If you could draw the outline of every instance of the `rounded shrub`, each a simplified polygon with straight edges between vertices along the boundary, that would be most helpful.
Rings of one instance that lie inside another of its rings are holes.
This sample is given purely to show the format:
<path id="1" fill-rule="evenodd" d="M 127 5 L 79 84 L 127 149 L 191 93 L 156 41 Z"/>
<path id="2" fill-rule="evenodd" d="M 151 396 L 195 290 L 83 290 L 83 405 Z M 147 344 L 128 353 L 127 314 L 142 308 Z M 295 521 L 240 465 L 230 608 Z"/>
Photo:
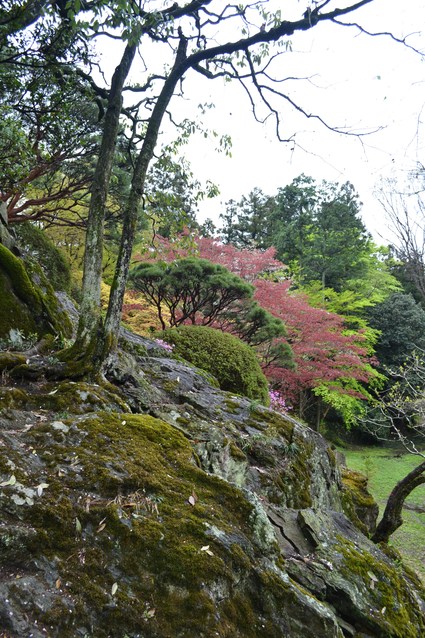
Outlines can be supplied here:
<path id="1" fill-rule="evenodd" d="M 167 342 L 174 345 L 173 353 L 185 359 L 194 365 L 213 375 L 218 381 L 221 389 L 246 396 L 254 400 L 258 400 L 265 405 L 269 405 L 268 385 L 255 353 L 252 348 L 233 335 L 214 329 L 203 326 L 193 326 L 183 325 L 178 327 L 166 330 L 161 334 Z"/>

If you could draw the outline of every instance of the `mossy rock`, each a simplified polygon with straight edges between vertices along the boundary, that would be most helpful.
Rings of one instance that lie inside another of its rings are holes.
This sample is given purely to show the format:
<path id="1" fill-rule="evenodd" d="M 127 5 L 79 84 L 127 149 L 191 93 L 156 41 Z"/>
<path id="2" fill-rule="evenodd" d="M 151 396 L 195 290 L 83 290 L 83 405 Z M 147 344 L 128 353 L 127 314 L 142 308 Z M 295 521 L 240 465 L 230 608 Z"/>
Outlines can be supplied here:
<path id="1" fill-rule="evenodd" d="M 254 400 L 259 400 L 265 405 L 269 405 L 268 384 L 262 371 L 255 353 L 252 348 L 231 334 L 203 326 L 181 326 L 161 332 L 163 338 L 169 343 L 174 345 L 173 353 L 185 359 L 199 368 L 213 375 L 218 381 L 222 390 L 246 396 Z"/>
<path id="2" fill-rule="evenodd" d="M 39 328 L 37 318 L 42 314 L 42 306 L 41 301 L 25 269 L 23 262 L 0 243 L 0 296 L 1 300 L 0 309 L 0 338 L 8 338 L 11 329 L 20 330 L 24 335 L 39 332 Z"/>
<path id="3" fill-rule="evenodd" d="M 72 325 L 66 313 L 61 310 L 52 288 L 40 267 L 34 262 L 26 262 L 16 256 L 4 246 L 0 244 L 0 339 L 9 339 L 11 330 L 20 332 L 25 338 L 35 334 L 38 337 L 48 334 L 58 335 L 62 337 L 68 337 L 72 332 Z"/>
<path id="4" fill-rule="evenodd" d="M 368 480 L 366 476 L 354 470 L 343 467 L 341 468 L 342 482 L 342 504 L 346 515 L 361 531 L 368 535 L 374 532 L 379 511 L 378 505 L 368 490 L 367 487 Z"/>
<path id="5" fill-rule="evenodd" d="M 279 638 L 287 626 L 292 637 L 300 638 L 292 619 L 304 603 L 303 615 L 310 619 L 312 630 L 307 637 L 330 635 L 332 620 L 328 632 L 313 633 L 313 628 L 327 624 L 316 611 L 314 599 L 306 596 L 304 602 L 299 600 L 296 585 L 261 567 L 262 548 L 254 537 L 258 526 L 255 508 L 242 492 L 226 482 L 199 469 L 190 444 L 176 429 L 155 418 L 140 415 L 100 413 L 78 421 L 43 422 L 29 432 L 26 441 L 35 451 L 29 463 L 19 451 L 13 456 L 15 483 L 6 488 L 7 515 L 0 533 L 1 561 L 24 565 L 29 556 L 40 563 L 49 586 L 42 592 L 43 605 L 38 607 L 29 575 L 24 575 L 18 584 L 15 578 L 5 592 L 14 617 L 19 617 L 21 607 L 42 628 L 55 630 L 47 635 L 73 638 L 77 635 L 101 638 L 124 636 L 154 638 L 176 637 Z M 44 485 L 41 493 L 27 489 L 28 485 Z M 40 581 L 34 589 L 42 595 Z M 33 504 L 20 502 L 29 497 Z"/>
<path id="6" fill-rule="evenodd" d="M 56 247 L 43 231 L 42 229 L 29 222 L 25 222 L 16 226 L 15 231 L 20 245 L 29 254 L 31 258 L 39 263 L 54 290 L 68 292 L 71 284 L 71 275 L 70 266 L 66 258 Z"/>

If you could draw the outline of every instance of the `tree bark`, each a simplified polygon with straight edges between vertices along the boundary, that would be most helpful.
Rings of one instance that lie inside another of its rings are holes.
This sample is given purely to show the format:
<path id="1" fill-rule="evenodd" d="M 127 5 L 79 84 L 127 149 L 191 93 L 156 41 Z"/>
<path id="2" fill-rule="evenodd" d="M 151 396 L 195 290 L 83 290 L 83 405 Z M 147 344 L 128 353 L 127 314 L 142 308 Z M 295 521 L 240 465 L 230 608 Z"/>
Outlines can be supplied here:
<path id="1" fill-rule="evenodd" d="M 371 540 L 376 543 L 388 543 L 390 536 L 403 524 L 402 513 L 402 509 L 406 498 L 414 489 L 425 482 L 425 460 L 412 471 L 403 478 L 393 489 L 388 499 L 383 516 Z"/>
<path id="2" fill-rule="evenodd" d="M 122 96 L 124 83 L 132 64 L 137 47 L 133 44 L 128 44 L 125 49 L 122 58 L 113 75 L 108 101 L 100 150 L 94 176 L 89 211 L 85 245 L 83 282 L 82 291 L 82 300 L 76 341 L 69 351 L 65 353 L 66 359 L 71 360 L 86 359 L 93 355 L 101 324 L 100 306 L 105 204 L 108 193 L 110 179 L 118 131 L 123 98 Z"/>
<path id="3" fill-rule="evenodd" d="M 121 312 L 132 252 L 140 203 L 143 195 L 146 176 L 150 161 L 152 160 L 162 120 L 177 84 L 187 69 L 184 63 L 186 59 L 187 39 L 180 33 L 180 41 L 173 67 L 170 74 L 166 80 L 153 110 L 147 129 L 141 150 L 137 158 L 128 201 L 124 211 L 123 226 L 119 253 L 109 299 L 107 314 L 100 346 L 99 356 L 102 363 L 117 344 L 121 317 Z"/>

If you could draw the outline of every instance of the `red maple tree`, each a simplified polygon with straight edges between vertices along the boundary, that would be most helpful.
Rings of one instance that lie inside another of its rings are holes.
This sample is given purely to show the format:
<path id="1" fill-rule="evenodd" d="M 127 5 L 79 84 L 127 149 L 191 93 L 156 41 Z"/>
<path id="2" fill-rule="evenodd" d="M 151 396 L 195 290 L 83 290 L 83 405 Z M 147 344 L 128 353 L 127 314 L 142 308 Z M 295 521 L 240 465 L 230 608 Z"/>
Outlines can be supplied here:
<path id="1" fill-rule="evenodd" d="M 367 384 L 374 374 L 370 364 L 371 360 L 364 346 L 362 332 L 348 333 L 342 316 L 310 305 L 306 296 L 291 289 L 292 282 L 284 278 L 286 266 L 275 258 L 275 248 L 270 248 L 265 251 L 257 249 L 240 249 L 212 238 L 192 237 L 189 242 L 187 234 L 173 241 L 158 238 L 156 254 L 148 257 L 169 261 L 193 254 L 224 266 L 232 272 L 249 281 L 255 286 L 255 300 L 265 309 L 285 323 L 288 337 L 277 340 L 290 344 L 293 352 L 295 365 L 293 369 L 281 367 L 275 361 L 264 358 L 263 369 L 272 386 L 304 416 L 309 400 L 318 401 L 312 391 L 322 384 L 327 384 L 335 392 L 350 394 L 359 398 L 366 398 L 361 389 L 361 384 Z M 221 328 L 231 330 L 230 326 L 219 324 Z"/>

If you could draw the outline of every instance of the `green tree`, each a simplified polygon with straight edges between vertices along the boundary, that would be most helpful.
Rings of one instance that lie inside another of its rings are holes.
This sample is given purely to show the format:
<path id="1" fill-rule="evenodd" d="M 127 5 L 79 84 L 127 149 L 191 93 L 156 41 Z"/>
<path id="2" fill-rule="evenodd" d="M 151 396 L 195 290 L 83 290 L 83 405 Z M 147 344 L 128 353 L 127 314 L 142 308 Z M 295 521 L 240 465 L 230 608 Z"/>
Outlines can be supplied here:
<path id="1" fill-rule="evenodd" d="M 322 288 L 332 288 L 338 291 L 342 290 L 347 280 L 360 278 L 366 273 L 365 258 L 371 251 L 370 237 L 360 217 L 360 205 L 354 188 L 350 183 L 340 184 L 323 182 L 319 186 L 310 178 L 301 176 L 288 186 L 280 190 L 276 199 L 276 209 L 270 218 L 276 239 L 277 257 L 289 265 L 299 284 L 304 285 L 316 280 L 320 281 Z"/>
<path id="2" fill-rule="evenodd" d="M 198 323 L 205 325 L 210 325 L 236 301 L 251 298 L 254 290 L 253 286 L 230 272 L 226 268 L 203 259 L 189 257 L 169 264 L 165 262 L 145 263 L 140 263 L 131 271 L 130 282 L 134 289 L 143 293 L 156 308 L 163 330 L 168 326 L 177 326 L 185 322 Z"/>
<path id="3" fill-rule="evenodd" d="M 55 209 L 71 208 L 76 196 L 80 200 L 87 195 L 93 170 L 93 159 L 100 136 L 99 110 L 91 86 L 75 71 L 78 66 L 89 62 L 86 43 L 82 33 L 61 17 L 56 4 L 37 2 L 22 3 L 18 2 L 0 10 L 0 32 L 5 36 L 0 41 L 0 197 L 7 205 L 9 222 L 19 222 L 29 218 L 53 218 Z M 27 12 L 34 17 L 35 23 L 30 30 L 25 30 Z M 45 18 L 36 20 L 36 10 L 44 12 Z"/>
<path id="4" fill-rule="evenodd" d="M 319 197 L 319 204 L 314 216 L 314 231 L 311 235 L 309 250 L 304 258 L 304 281 L 320 280 L 323 288 L 329 287 L 339 291 L 343 289 L 346 281 L 351 279 L 360 278 L 366 274 L 364 258 L 370 251 L 370 245 L 371 239 L 360 217 L 360 206 L 354 188 L 350 183 L 346 183 L 339 187 L 335 184 L 323 183 Z"/>
<path id="5" fill-rule="evenodd" d="M 273 245 L 277 251 L 277 258 L 288 266 L 292 275 L 300 282 L 304 282 L 304 262 L 309 250 L 314 222 L 314 210 L 317 203 L 317 190 L 313 178 L 301 174 L 287 186 L 279 189 L 275 201 L 275 206 L 270 216 L 270 224 L 272 231 L 269 241 L 269 245 Z"/>
<path id="6" fill-rule="evenodd" d="M 376 355 L 381 366 L 396 367 L 403 365 L 407 358 L 412 355 L 415 350 L 425 350 L 425 311 L 411 296 L 403 293 L 394 293 L 381 303 L 371 308 L 368 314 L 371 327 L 381 332 L 376 347 Z"/>
<path id="7" fill-rule="evenodd" d="M 226 212 L 222 217 L 225 223 L 221 232 L 225 241 L 240 247 L 252 246 L 262 248 L 273 246 L 277 251 L 277 258 L 287 265 L 290 273 L 299 286 L 319 280 L 322 288 L 332 288 L 338 291 L 342 290 L 349 279 L 361 279 L 366 273 L 367 267 L 366 260 L 372 250 L 371 240 L 360 217 L 360 204 L 353 186 L 349 183 L 341 184 L 323 182 L 319 185 L 310 177 L 301 174 L 289 185 L 279 189 L 275 197 L 267 197 L 259 189 L 255 189 L 238 203 L 232 201 L 228 202 Z"/>
<path id="8" fill-rule="evenodd" d="M 224 224 L 221 230 L 221 235 L 225 242 L 233 245 L 239 248 L 246 248 L 250 247 L 263 248 L 268 247 L 270 214 L 273 207 L 273 198 L 266 195 L 258 188 L 254 188 L 247 196 L 243 196 L 238 204 L 233 199 L 226 203 L 226 212 L 219 215 Z"/>

